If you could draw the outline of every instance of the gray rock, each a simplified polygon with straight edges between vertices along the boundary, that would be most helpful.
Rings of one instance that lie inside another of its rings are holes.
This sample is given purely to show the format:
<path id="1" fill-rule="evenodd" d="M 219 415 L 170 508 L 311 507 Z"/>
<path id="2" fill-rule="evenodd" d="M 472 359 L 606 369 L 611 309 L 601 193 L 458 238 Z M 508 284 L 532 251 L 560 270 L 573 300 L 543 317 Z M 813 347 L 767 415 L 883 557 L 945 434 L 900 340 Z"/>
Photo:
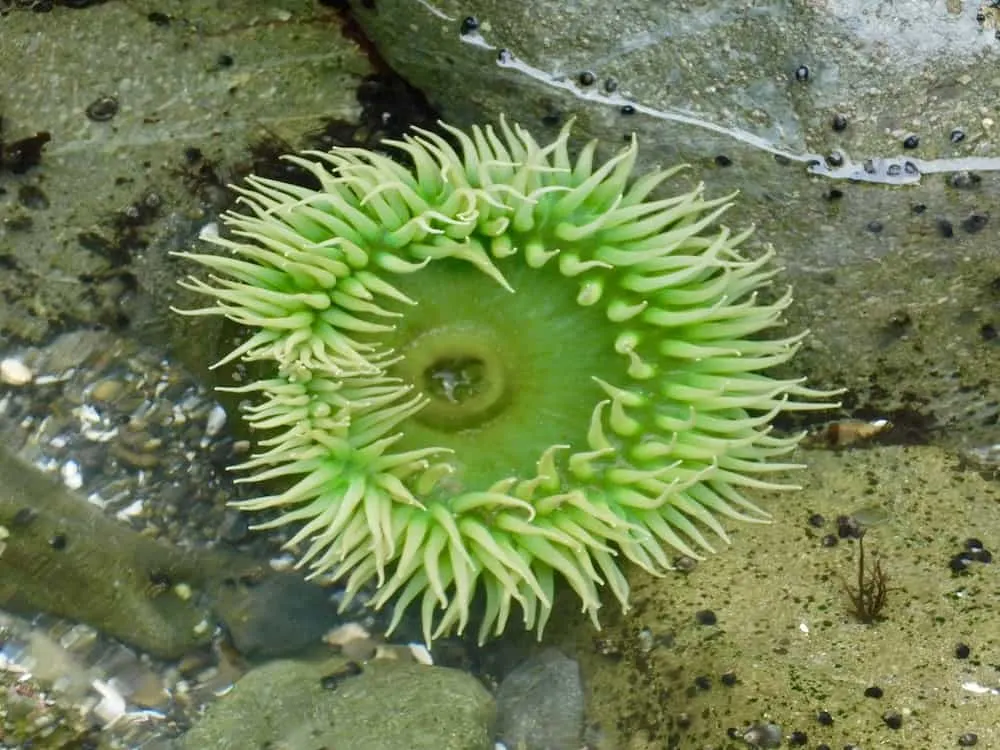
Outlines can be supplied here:
<path id="1" fill-rule="evenodd" d="M 245 750 L 252 747 L 278 747 L 304 750 L 321 747 L 357 750 L 492 750 L 489 730 L 495 715 L 495 703 L 486 689 L 472 677 L 457 670 L 391 661 L 377 661 L 366 664 L 361 674 L 354 675 L 341 659 L 319 664 L 285 661 L 274 661 L 244 675 L 230 694 L 212 706 L 203 719 L 187 733 L 180 746 L 181 750 Z"/>
<path id="2" fill-rule="evenodd" d="M 497 694 L 499 738 L 510 748 L 520 750 L 578 750 L 581 744 L 584 714 L 584 693 L 578 664 L 555 649 L 547 649 L 527 660 L 508 675 L 501 684 Z"/>
<path id="3" fill-rule="evenodd" d="M 750 248 L 772 243 L 787 270 L 777 283 L 794 285 L 797 303 L 787 312 L 792 329 L 814 331 L 794 368 L 817 384 L 851 388 L 853 404 L 909 424 L 894 433 L 899 442 L 994 443 L 1000 383 L 995 377 L 1000 225 L 990 208 L 1000 187 L 1000 119 L 995 115 L 1000 79 L 992 74 L 1000 54 L 1000 12 L 974 3 L 898 0 L 747 4 L 701 0 L 685 3 L 630 0 L 614 3 L 511 0 L 380 0 L 376 11 L 357 5 L 356 17 L 388 63 L 423 90 L 446 119 L 460 125 L 512 116 L 544 142 L 572 117 L 579 138 L 599 138 L 608 153 L 634 132 L 640 141 L 640 169 L 687 162 L 693 169 L 666 188 L 681 192 L 703 180 L 710 195 L 741 192 L 724 222 L 730 227 L 757 226 Z M 927 435 L 926 424 L 944 428 Z"/>
<path id="4" fill-rule="evenodd" d="M 15 175 L 9 167 L 13 151 L 8 148 L 0 176 L 5 191 L 0 206 L 3 264 L 0 268 L 0 345 L 9 337 L 36 343 L 70 328 L 117 327 L 129 318 L 132 328 L 149 328 L 150 339 L 162 343 L 165 324 L 171 322 L 159 295 L 173 298 L 180 273 L 165 251 L 190 247 L 199 228 L 210 219 L 216 194 L 226 200 L 223 186 L 246 163 L 250 144 L 287 141 L 291 151 L 302 134 L 321 131 L 327 121 L 356 121 L 359 109 L 355 89 L 371 68 L 358 44 L 337 33 L 337 16 L 311 0 L 252 3 L 252 13 L 207 3 L 166 0 L 155 9 L 168 23 L 156 23 L 122 3 L 91 3 L 85 13 L 32 13 L 25 3 L 0 3 L 0 60 L 19 60 L 19 74 L 4 79 L 3 137 L 7 147 L 40 131 L 51 134 L 39 165 Z M 121 104 L 111 119 L 96 121 L 87 116 L 88 105 L 112 96 Z"/>
<path id="5" fill-rule="evenodd" d="M 300 574 L 294 573 L 273 573 L 250 579 L 229 578 L 213 589 L 213 610 L 226 624 L 234 644 L 241 653 L 252 658 L 287 656 L 319 643 L 324 632 L 339 624 L 335 606 L 330 601 L 330 594 L 328 590 L 304 580 Z"/>

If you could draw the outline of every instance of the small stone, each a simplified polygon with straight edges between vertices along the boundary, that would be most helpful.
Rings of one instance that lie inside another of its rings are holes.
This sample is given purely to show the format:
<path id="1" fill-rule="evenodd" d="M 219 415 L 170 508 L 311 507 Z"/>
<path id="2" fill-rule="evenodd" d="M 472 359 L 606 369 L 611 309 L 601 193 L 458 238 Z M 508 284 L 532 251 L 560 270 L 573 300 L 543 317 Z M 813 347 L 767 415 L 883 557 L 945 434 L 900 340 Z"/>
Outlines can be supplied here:
<path id="1" fill-rule="evenodd" d="M 850 538 L 856 539 L 861 537 L 863 530 L 861 523 L 853 516 L 842 515 L 837 517 L 838 536 L 843 539 Z"/>
<path id="2" fill-rule="evenodd" d="M 324 634 L 323 639 L 328 645 L 342 647 L 356 640 L 371 640 L 371 633 L 359 623 L 353 622 L 348 622 L 328 631 Z"/>
<path id="3" fill-rule="evenodd" d="M 982 180 L 981 176 L 973 172 L 962 170 L 951 175 L 948 180 L 949 185 L 957 189 L 972 189 L 978 186 Z"/>
<path id="4" fill-rule="evenodd" d="M 78 490 L 83 484 L 83 479 L 79 465 L 75 460 L 69 460 L 60 467 L 60 475 L 66 487 L 72 490 Z"/>
<path id="5" fill-rule="evenodd" d="M 479 29 L 480 24 L 477 18 L 473 16 L 468 16 L 463 19 L 460 26 L 460 32 L 463 36 L 471 33 Z"/>
<path id="6" fill-rule="evenodd" d="M 637 635 L 637 642 L 639 650 L 643 653 L 647 653 L 653 650 L 657 644 L 656 639 L 652 632 L 649 628 L 642 628 Z"/>
<path id="7" fill-rule="evenodd" d="M 122 391 L 125 385 L 119 380 L 110 378 L 101 380 L 93 386 L 90 392 L 90 397 L 93 401 L 104 402 L 108 402 L 113 401 Z"/>
<path id="8" fill-rule="evenodd" d="M 178 598 L 184 601 L 189 601 L 193 593 L 190 585 L 186 583 L 179 583 L 174 586 L 174 592 Z"/>
<path id="9" fill-rule="evenodd" d="M 32 381 L 34 376 L 32 372 L 24 363 L 17 359 L 11 358 L 4 358 L 0 363 L 0 382 L 10 385 L 17 386 L 27 385 Z"/>
<path id="10" fill-rule="evenodd" d="M 896 711 L 889 711 L 884 713 L 882 717 L 884 723 L 890 728 L 896 730 L 901 728 L 903 721 L 902 715 Z"/>
<path id="11" fill-rule="evenodd" d="M 697 559 L 684 555 L 682 555 L 673 561 L 674 568 L 679 572 L 684 573 L 688 573 L 692 571 L 697 567 L 698 563 Z"/>
<path id="12" fill-rule="evenodd" d="M 782 731 L 779 725 L 769 723 L 754 725 L 743 734 L 743 739 L 750 747 L 759 748 L 775 748 L 780 747 L 782 740 Z"/>
<path id="13" fill-rule="evenodd" d="M 434 662 L 430 651 L 425 645 L 418 643 L 411 643 L 406 646 L 414 661 L 425 666 L 433 666 Z"/>
<path id="14" fill-rule="evenodd" d="M 362 675 L 363 669 L 360 664 L 349 660 L 344 666 L 331 673 L 324 675 L 321 679 L 321 685 L 324 690 L 336 690 L 345 679 Z"/>
<path id="15" fill-rule="evenodd" d="M 227 509 L 220 524 L 217 531 L 219 538 L 228 543 L 235 544 L 242 542 L 249 536 L 249 522 L 247 518 L 247 514 L 233 509 Z"/>
<path id="16" fill-rule="evenodd" d="M 992 554 L 989 550 L 981 549 L 966 553 L 969 560 L 987 564 L 993 562 Z M 990 324 L 985 324 L 980 329 L 980 334 L 984 340 L 995 340 L 997 336 L 996 328 Z"/>
<path id="17" fill-rule="evenodd" d="M 978 735 L 972 732 L 968 732 L 961 735 L 958 739 L 958 746 L 963 747 L 972 747 L 977 745 L 978 741 Z"/>
<path id="18" fill-rule="evenodd" d="M 218 435 L 222 430 L 226 423 L 227 416 L 224 408 L 216 403 L 208 414 L 205 430 L 205 436 L 210 437 Z"/>
<path id="19" fill-rule="evenodd" d="M 968 568 L 968 559 L 963 552 L 962 554 L 954 555 L 949 561 L 949 568 L 951 569 L 952 573 L 956 575 L 966 573 Z"/>
<path id="20" fill-rule="evenodd" d="M 979 232 L 985 227 L 988 222 L 988 218 L 985 214 L 973 213 L 961 222 L 961 225 L 964 230 L 970 234 Z"/>
<path id="21" fill-rule="evenodd" d="M 578 748 L 584 724 L 584 689 L 578 663 L 554 649 L 550 648 L 531 657 L 511 671 L 502 681 L 496 693 L 497 707 L 496 730 L 499 739 L 509 748 L 525 747 L 538 748 Z"/>
<path id="22" fill-rule="evenodd" d="M 709 626 L 717 624 L 717 615 L 711 610 L 701 610 L 695 613 L 695 620 L 701 625 Z"/>
<path id="23" fill-rule="evenodd" d="M 116 96 L 108 95 L 102 95 L 88 105 L 85 111 L 86 116 L 91 120 L 95 122 L 103 122 L 111 119 L 119 112 L 119 102 Z"/>

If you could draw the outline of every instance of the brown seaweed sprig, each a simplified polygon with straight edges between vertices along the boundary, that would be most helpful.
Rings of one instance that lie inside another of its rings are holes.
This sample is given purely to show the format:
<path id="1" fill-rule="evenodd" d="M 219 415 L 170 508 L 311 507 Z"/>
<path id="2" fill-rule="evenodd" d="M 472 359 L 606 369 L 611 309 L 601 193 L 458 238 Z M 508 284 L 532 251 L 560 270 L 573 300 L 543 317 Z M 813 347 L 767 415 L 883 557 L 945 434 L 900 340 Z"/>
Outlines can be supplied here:
<path id="1" fill-rule="evenodd" d="M 851 604 L 851 614 L 862 623 L 872 624 L 885 618 L 882 612 L 887 602 L 889 577 L 882 566 L 881 559 L 875 555 L 871 564 L 867 564 L 864 546 L 864 533 L 863 529 L 858 538 L 857 579 L 853 585 L 842 579 L 842 584 Z"/>

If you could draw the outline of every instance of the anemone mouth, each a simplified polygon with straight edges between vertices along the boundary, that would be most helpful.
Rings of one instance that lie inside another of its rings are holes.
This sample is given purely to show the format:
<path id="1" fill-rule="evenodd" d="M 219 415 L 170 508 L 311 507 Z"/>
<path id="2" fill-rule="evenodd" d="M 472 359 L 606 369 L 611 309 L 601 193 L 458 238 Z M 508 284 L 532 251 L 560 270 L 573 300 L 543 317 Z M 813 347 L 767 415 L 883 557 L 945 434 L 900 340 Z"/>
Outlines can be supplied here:
<path id="1" fill-rule="evenodd" d="M 668 549 L 694 556 L 712 549 L 708 534 L 727 540 L 722 518 L 760 520 L 767 516 L 744 496 L 745 488 L 787 489 L 767 475 L 796 466 L 773 459 L 792 451 L 799 437 L 773 435 L 769 424 L 781 410 L 826 408 L 827 393 L 806 388 L 801 379 L 775 379 L 762 372 L 793 357 L 802 336 L 762 338 L 760 333 L 779 324 L 790 295 L 762 304 L 755 293 L 773 277 L 769 251 L 748 257 L 738 249 L 750 232 L 735 235 L 716 223 L 731 198 L 705 199 L 700 188 L 674 197 L 648 197 L 675 169 L 632 178 L 636 142 L 598 166 L 593 142 L 571 160 L 568 127 L 548 146 L 540 146 L 525 130 L 501 120 L 499 128 L 473 128 L 470 134 L 445 126 L 457 145 L 424 130 L 391 145 L 410 157 L 411 170 L 378 153 L 349 148 L 289 158 L 318 177 L 319 192 L 257 177 L 239 192 L 249 212 L 226 216 L 232 236 L 213 239 L 231 255 L 183 254 L 216 273 L 209 282 L 191 278 L 184 284 L 215 299 L 215 304 L 188 314 L 223 315 L 251 327 L 253 335 L 225 358 L 273 361 L 274 377 L 236 389 L 260 397 L 246 419 L 265 434 L 258 453 L 243 465 L 248 481 L 285 480 L 285 490 L 237 505 L 249 510 L 280 509 L 284 514 L 260 527 L 300 524 L 289 546 L 305 545 L 300 564 L 344 578 L 349 598 L 374 581 L 374 606 L 397 603 L 392 628 L 410 603 L 419 606 L 427 640 L 466 626 L 475 592 L 486 594 L 479 640 L 503 631 L 516 604 L 526 625 L 541 632 L 551 610 L 556 577 L 572 586 L 596 625 L 602 585 L 627 609 L 629 589 L 620 561 L 624 559 L 656 574 L 669 566 Z"/>
<path id="2" fill-rule="evenodd" d="M 415 344 L 416 351 L 404 361 L 416 371 L 411 377 L 427 399 L 425 407 L 412 418 L 429 428 L 447 431 L 467 430 L 485 426 L 509 406 L 513 396 L 509 382 L 510 376 L 502 360 L 492 351 L 483 348 L 481 342 L 466 342 L 467 331 L 458 336 L 456 331 L 439 329 L 429 333 Z"/>
<path id="3" fill-rule="evenodd" d="M 415 304 L 402 312 L 393 331 L 381 335 L 381 343 L 396 352 L 399 358 L 387 372 L 426 398 L 424 407 L 400 425 L 399 451 L 435 445 L 446 450 L 449 473 L 447 493 L 489 488 L 501 477 L 533 477 L 545 451 L 555 445 L 587 449 L 587 433 L 594 407 L 605 395 L 594 378 L 615 381 L 627 375 L 620 356 L 614 350 L 613 329 L 599 310 L 578 306 L 574 288 L 554 273 L 539 272 L 507 259 L 495 264 L 507 283 L 503 284 L 462 262 L 442 261 L 396 283 Z"/>

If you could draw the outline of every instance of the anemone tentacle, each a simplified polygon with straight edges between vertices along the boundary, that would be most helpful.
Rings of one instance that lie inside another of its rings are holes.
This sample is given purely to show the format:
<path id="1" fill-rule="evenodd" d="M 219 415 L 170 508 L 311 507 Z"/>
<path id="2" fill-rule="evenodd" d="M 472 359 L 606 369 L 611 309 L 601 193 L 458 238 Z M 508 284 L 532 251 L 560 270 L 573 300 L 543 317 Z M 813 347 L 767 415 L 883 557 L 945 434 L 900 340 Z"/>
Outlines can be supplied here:
<path id="1" fill-rule="evenodd" d="M 268 378 L 232 389 L 256 400 L 243 417 L 265 435 L 256 454 L 236 468 L 274 492 L 234 504 L 248 511 L 281 511 L 255 528 L 297 527 L 289 543 L 313 576 L 329 573 L 345 581 L 347 600 L 374 584 L 373 607 L 395 603 L 394 628 L 409 605 L 419 608 L 426 640 L 467 628 L 481 591 L 479 638 L 503 632 L 517 605 L 525 626 L 541 633 L 551 613 L 557 578 L 569 585 L 596 626 L 602 588 L 627 610 L 630 591 L 622 562 L 662 575 L 673 551 L 694 557 L 713 551 L 712 536 L 728 542 L 724 520 L 766 521 L 768 517 L 748 496 L 748 491 L 793 489 L 771 474 L 799 467 L 779 458 L 793 451 L 801 435 L 774 435 L 772 422 L 781 412 L 828 408 L 833 391 L 812 390 L 799 378 L 765 374 L 795 356 L 805 334 L 763 336 L 782 324 L 790 290 L 765 303 L 758 294 L 777 274 L 771 248 L 744 254 L 750 230 L 734 232 L 718 223 L 736 196 L 707 198 L 701 185 L 675 196 L 653 196 L 681 167 L 635 176 L 637 141 L 599 165 L 593 141 L 572 158 L 569 125 L 544 147 L 517 124 L 501 120 L 497 128 L 418 130 L 386 145 L 410 165 L 362 148 L 342 148 L 287 157 L 317 180 L 318 190 L 253 176 L 239 192 L 240 212 L 227 213 L 228 236 L 208 236 L 223 254 L 181 253 L 210 273 L 181 283 L 214 303 L 185 314 L 224 316 L 251 329 L 250 337 L 223 359 L 272 362 Z"/>

